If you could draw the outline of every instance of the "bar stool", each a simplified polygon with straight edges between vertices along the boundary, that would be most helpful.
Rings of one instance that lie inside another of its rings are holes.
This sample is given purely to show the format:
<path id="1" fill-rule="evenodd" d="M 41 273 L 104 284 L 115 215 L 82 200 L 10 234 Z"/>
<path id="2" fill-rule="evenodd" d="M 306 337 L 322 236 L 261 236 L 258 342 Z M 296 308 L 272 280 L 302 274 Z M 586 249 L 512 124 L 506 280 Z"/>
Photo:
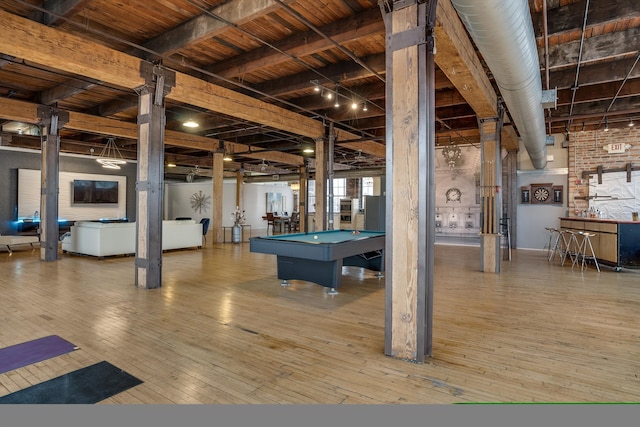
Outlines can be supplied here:
<path id="1" fill-rule="evenodd" d="M 581 251 L 581 242 L 578 241 L 577 237 L 581 232 L 575 232 L 571 230 L 565 230 L 565 233 L 570 236 L 567 241 L 564 256 L 562 263 L 563 266 L 566 260 L 567 256 L 571 259 L 572 263 L 572 269 L 575 264 Z"/>
<path id="2" fill-rule="evenodd" d="M 547 259 L 551 261 L 552 248 L 555 242 L 556 242 L 558 230 L 552 227 L 545 227 L 545 229 L 549 234 L 549 238 L 548 242 L 544 246 L 543 250 L 546 249 L 547 251 Z"/>
<path id="3" fill-rule="evenodd" d="M 552 246 L 548 261 L 552 261 L 556 255 L 558 255 L 562 264 L 563 264 L 566 256 L 568 243 L 565 234 L 565 230 L 553 228 L 551 228 L 550 233 L 551 233 L 550 238 L 552 238 L 553 243 Z"/>
<path id="4" fill-rule="evenodd" d="M 572 265 L 578 262 L 579 258 L 581 261 L 581 271 L 584 270 L 586 260 L 593 260 L 593 261 L 599 273 L 600 271 L 599 265 L 590 238 L 596 236 L 596 233 L 582 232 L 577 233 L 582 236 L 582 240 L 579 245 L 579 249 L 577 255 L 573 261 Z"/>

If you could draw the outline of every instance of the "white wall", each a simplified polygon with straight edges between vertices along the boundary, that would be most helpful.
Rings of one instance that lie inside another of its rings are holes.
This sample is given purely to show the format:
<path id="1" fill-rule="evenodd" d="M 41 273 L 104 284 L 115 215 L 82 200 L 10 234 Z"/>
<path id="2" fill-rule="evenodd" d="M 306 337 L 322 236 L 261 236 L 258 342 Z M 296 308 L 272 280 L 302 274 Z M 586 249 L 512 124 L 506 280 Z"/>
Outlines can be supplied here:
<path id="1" fill-rule="evenodd" d="M 165 182 L 164 207 L 164 219 L 172 219 L 179 217 L 190 217 L 197 221 L 204 217 L 212 218 L 213 207 L 215 202 L 212 197 L 213 185 L 211 180 L 191 182 Z M 293 193 L 289 185 L 285 182 L 272 184 L 254 183 L 245 183 L 243 189 L 243 202 L 241 207 L 245 212 L 245 223 L 252 225 L 252 231 L 266 229 L 266 222 L 261 218 L 266 212 L 266 192 L 281 192 L 285 202 L 286 211 L 290 213 L 293 209 Z M 236 179 L 230 179 L 223 182 L 222 209 L 222 226 L 233 226 L 233 219 L 232 215 L 236 207 Z M 202 196 L 208 197 L 208 204 L 201 210 L 194 210 L 191 200 Z"/>
<path id="2" fill-rule="evenodd" d="M 520 203 L 518 196 L 517 215 L 517 248 L 522 249 L 543 249 L 548 242 L 549 235 L 544 227 L 560 227 L 560 222 L 559 218 L 565 216 L 567 212 L 567 205 L 566 201 L 568 177 L 566 169 L 561 169 L 557 170 L 535 171 L 518 171 L 518 191 L 521 186 L 525 186 L 535 183 L 550 183 L 554 185 L 564 185 L 564 190 L 563 195 L 565 200 L 562 205 L 536 204 L 532 203 L 526 204 Z"/>
<path id="3" fill-rule="evenodd" d="M 560 217 L 566 216 L 568 207 L 567 203 L 568 187 L 568 149 L 561 147 L 565 137 L 561 135 L 554 135 L 555 142 L 553 146 L 547 146 L 547 156 L 550 156 L 545 169 L 538 170 L 533 167 L 524 145 L 520 141 L 520 150 L 518 154 L 517 191 L 517 238 L 516 247 L 520 249 L 537 249 L 542 250 L 548 242 L 549 235 L 544 227 L 560 227 Z M 563 199 L 563 205 L 535 204 L 520 204 L 520 187 L 529 185 L 533 183 L 549 183 L 555 185 L 563 185 Z"/>
<path id="4" fill-rule="evenodd" d="M 187 182 L 171 182 L 165 183 L 165 191 L 163 199 L 164 209 L 164 219 L 172 220 L 178 217 L 190 217 L 198 222 L 203 218 L 212 218 L 214 203 L 212 195 L 213 187 L 212 181 Z M 201 208 L 196 202 L 202 199 Z"/>

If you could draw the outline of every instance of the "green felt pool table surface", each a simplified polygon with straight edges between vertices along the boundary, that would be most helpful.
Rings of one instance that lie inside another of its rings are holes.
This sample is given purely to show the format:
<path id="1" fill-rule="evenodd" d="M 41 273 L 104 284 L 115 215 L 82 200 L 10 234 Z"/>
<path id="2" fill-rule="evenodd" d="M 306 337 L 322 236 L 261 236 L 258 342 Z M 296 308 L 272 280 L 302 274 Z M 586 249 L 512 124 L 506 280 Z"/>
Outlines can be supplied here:
<path id="1" fill-rule="evenodd" d="M 273 236 L 262 236 L 262 238 L 272 239 L 282 241 L 288 241 L 306 243 L 338 243 L 381 236 L 384 236 L 385 232 L 369 231 L 357 231 L 355 232 L 351 230 L 330 230 L 326 231 L 303 233 L 285 234 Z"/>

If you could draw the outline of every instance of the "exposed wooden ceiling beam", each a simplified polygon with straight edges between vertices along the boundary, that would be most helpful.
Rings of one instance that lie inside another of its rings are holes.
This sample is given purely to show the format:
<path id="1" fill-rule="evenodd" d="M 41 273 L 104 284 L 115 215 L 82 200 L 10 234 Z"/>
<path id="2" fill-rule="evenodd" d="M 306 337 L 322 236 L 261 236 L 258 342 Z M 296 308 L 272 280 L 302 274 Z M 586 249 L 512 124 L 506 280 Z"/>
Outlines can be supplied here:
<path id="1" fill-rule="evenodd" d="M 69 112 L 69 121 L 64 125 L 64 129 L 69 129 L 108 136 L 135 140 L 139 137 L 136 123 L 128 122 L 74 112 Z M 4 98 L 0 98 L 0 117 L 28 123 L 38 123 L 39 119 L 37 114 L 38 104 Z M 165 130 L 165 145 L 193 148 L 206 151 L 215 151 L 219 149 L 221 140 L 175 131 Z M 247 154 L 243 156 L 258 159 L 265 159 L 270 161 L 299 166 L 304 164 L 304 158 L 294 154 L 251 148 L 247 145 L 225 141 L 224 146 L 236 152 L 242 152 L 253 150 L 256 154 Z"/>
<path id="2" fill-rule="evenodd" d="M 582 50 L 581 65 L 587 63 L 607 58 L 612 58 L 632 54 L 638 51 L 638 40 L 640 40 L 640 27 L 636 27 L 613 33 L 608 33 L 596 36 L 585 38 Z M 581 39 L 549 47 L 549 69 L 563 67 L 577 63 L 580 52 L 580 46 Z M 540 63 L 543 63 L 543 54 L 539 50 Z"/>
<path id="3" fill-rule="evenodd" d="M 47 66 L 60 69 L 64 71 L 88 77 L 133 90 L 143 86 L 145 82 L 140 74 L 141 60 L 137 58 L 71 34 L 65 33 L 8 13 L 0 10 L 0 51 Z M 176 85 L 165 98 L 257 123 L 314 139 L 324 135 L 324 123 L 293 112 L 176 71 Z M 375 155 L 384 150 L 384 145 L 373 141 L 361 143 L 363 152 Z M 339 139 L 349 140 L 360 136 L 344 130 L 336 131 Z M 92 56 L 88 58 L 85 52 L 92 52 Z M 65 61 L 60 61 L 60 55 L 65 56 Z"/>
<path id="4" fill-rule="evenodd" d="M 435 36 L 436 40 L 437 52 L 434 56 L 434 61 L 480 118 L 495 117 L 497 113 L 497 96 L 484 70 L 471 41 L 450 0 L 439 0 L 437 4 Z"/>
<path id="5" fill-rule="evenodd" d="M 589 4 L 587 28 L 617 22 L 623 17 L 630 19 L 640 17 L 640 9 L 636 0 L 618 0 L 614 1 L 591 1 Z M 552 8 L 548 6 L 547 27 L 548 37 L 556 36 L 577 30 L 581 31 L 583 25 L 586 2 L 586 0 L 582 0 L 559 7 Z M 543 33 L 543 19 L 542 12 L 536 12 L 532 18 L 536 35 L 540 39 Z"/>
<path id="6" fill-rule="evenodd" d="M 212 37 L 229 27 L 227 21 L 239 25 L 270 13 L 280 7 L 274 0 L 235 0 L 222 3 L 176 27 L 146 42 L 143 47 L 163 55 L 174 53 L 185 47 L 198 42 L 206 38 Z"/>
<path id="7" fill-rule="evenodd" d="M 52 14 L 45 14 L 43 21 L 44 24 L 50 26 L 58 26 L 65 22 L 65 18 L 69 18 L 75 15 L 84 9 L 89 4 L 94 0 L 48 0 L 44 2 L 43 8 L 54 13 Z"/>

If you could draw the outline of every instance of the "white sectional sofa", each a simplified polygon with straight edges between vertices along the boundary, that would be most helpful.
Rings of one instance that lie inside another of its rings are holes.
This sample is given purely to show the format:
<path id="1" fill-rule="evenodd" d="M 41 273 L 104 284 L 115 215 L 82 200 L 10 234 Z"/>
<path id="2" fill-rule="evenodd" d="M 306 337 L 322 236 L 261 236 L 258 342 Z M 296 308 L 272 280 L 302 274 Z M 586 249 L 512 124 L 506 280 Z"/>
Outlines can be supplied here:
<path id="1" fill-rule="evenodd" d="M 62 238 L 62 251 L 68 253 L 81 254 L 102 257 L 117 255 L 135 254 L 136 242 L 136 222 L 112 223 L 90 222 L 77 222 L 70 228 L 70 232 Z M 162 239 L 162 249 L 167 250 L 194 247 L 201 248 L 203 239 L 202 225 L 193 220 L 164 220 L 163 224 Z"/>

